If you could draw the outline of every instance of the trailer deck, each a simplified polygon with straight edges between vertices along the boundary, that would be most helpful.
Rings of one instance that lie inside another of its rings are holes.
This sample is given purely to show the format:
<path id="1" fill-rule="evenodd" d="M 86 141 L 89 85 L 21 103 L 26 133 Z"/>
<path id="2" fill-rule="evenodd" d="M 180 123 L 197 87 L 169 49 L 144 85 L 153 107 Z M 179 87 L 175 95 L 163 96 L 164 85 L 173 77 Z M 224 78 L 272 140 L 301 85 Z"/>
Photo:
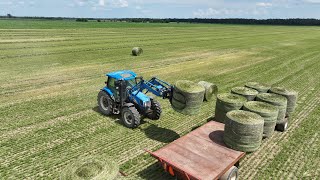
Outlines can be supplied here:
<path id="1" fill-rule="evenodd" d="M 239 161 L 245 154 L 244 152 L 236 151 L 229 148 L 223 143 L 224 124 L 213 121 L 211 121 L 186 135 L 180 138 L 158 150 L 154 152 L 148 152 L 161 163 L 164 169 L 174 176 L 178 176 L 184 179 L 192 179 L 211 180 L 219 178 L 233 166 L 239 162 Z"/>

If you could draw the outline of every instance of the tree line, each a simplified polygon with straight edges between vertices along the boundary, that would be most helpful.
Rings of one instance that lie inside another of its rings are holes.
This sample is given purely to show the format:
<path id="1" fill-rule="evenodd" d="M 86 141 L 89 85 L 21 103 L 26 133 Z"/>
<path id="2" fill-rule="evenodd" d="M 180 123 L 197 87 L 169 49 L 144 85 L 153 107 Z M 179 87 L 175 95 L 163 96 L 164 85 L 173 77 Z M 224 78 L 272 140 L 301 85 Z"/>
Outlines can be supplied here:
<path id="1" fill-rule="evenodd" d="M 219 24 L 241 24 L 254 25 L 258 24 L 265 25 L 292 25 L 315 26 L 320 26 L 320 19 L 311 19 L 313 18 L 307 19 L 298 18 L 282 19 L 255 19 L 233 18 L 222 19 L 208 18 L 191 18 L 187 19 L 179 18 L 166 18 L 162 19 L 146 18 L 83 18 L 61 17 L 33 17 L 27 16 L 21 17 L 17 17 L 10 14 L 5 15 L 7 16 L 0 16 L 0 18 L 13 19 L 34 19 L 57 20 L 73 20 L 79 22 L 87 22 L 91 21 L 104 22 L 123 22 L 146 23 L 196 23 Z"/>

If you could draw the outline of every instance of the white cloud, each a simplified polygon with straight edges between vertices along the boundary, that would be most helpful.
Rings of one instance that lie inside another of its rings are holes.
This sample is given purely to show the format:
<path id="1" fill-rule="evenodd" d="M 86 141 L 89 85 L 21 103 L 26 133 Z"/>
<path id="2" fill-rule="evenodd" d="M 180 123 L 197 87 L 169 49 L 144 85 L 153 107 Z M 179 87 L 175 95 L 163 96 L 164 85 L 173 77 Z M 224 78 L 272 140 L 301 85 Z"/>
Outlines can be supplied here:
<path id="1" fill-rule="evenodd" d="M 318 4 L 320 4 L 320 0 L 304 0 L 304 2 Z"/>
<path id="2" fill-rule="evenodd" d="M 123 7 L 121 8 L 125 7 L 128 7 L 129 6 L 128 1 L 124 0 L 112 0 L 111 3 L 112 6 L 117 7 Z"/>
<path id="3" fill-rule="evenodd" d="M 272 3 L 262 2 L 260 2 L 255 4 L 258 6 L 263 7 L 271 7 L 272 5 Z"/>
<path id="4" fill-rule="evenodd" d="M 105 6 L 105 0 L 99 0 L 99 5 L 101 6 Z"/>
<path id="5" fill-rule="evenodd" d="M 226 8 L 218 9 L 209 8 L 205 10 L 201 9 L 196 10 L 198 11 L 193 12 L 193 14 L 195 17 L 206 18 L 212 17 L 216 17 L 220 15 L 236 16 L 240 15 L 245 14 L 245 11 L 241 9 L 228 9 Z"/>

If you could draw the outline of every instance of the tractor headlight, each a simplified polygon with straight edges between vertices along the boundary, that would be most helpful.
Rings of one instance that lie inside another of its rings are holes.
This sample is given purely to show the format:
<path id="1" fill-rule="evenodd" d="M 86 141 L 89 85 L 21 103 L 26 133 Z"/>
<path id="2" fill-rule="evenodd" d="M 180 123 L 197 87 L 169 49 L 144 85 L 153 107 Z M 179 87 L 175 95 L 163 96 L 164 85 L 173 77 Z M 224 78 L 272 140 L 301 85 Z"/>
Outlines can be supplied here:
<path id="1" fill-rule="evenodd" d="M 143 106 L 146 108 L 150 108 L 151 106 L 151 101 L 147 101 L 143 103 Z"/>

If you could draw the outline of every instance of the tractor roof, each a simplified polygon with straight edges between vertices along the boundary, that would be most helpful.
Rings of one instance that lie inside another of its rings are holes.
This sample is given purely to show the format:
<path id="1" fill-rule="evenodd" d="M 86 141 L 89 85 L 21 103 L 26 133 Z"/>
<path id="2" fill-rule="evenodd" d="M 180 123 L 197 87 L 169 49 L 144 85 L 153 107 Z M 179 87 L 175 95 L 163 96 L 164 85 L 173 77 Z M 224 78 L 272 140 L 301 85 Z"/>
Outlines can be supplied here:
<path id="1" fill-rule="evenodd" d="M 136 74 L 134 72 L 127 70 L 122 70 L 124 71 L 119 71 L 113 72 L 106 74 L 106 76 L 113 78 L 117 80 L 124 79 L 124 80 L 128 80 L 132 79 L 136 77 Z"/>

